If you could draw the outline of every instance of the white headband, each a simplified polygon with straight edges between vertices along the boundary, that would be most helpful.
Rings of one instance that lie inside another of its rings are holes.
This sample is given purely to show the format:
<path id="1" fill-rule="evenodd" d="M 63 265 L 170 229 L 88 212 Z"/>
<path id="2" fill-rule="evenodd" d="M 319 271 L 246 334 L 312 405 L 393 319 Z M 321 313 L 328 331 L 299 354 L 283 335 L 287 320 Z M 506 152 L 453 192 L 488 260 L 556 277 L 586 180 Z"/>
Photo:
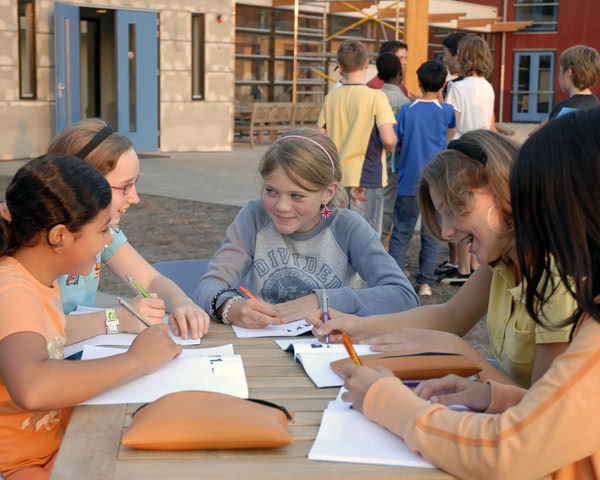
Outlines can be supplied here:
<path id="1" fill-rule="evenodd" d="M 335 179 L 335 168 L 333 160 L 331 156 L 323 146 L 316 141 L 310 138 L 304 136 L 298 135 L 287 135 L 277 139 L 275 143 L 276 143 L 284 139 L 291 138 L 299 138 L 304 139 L 311 142 L 319 147 L 326 155 L 330 161 L 332 168 L 332 172 Z"/>

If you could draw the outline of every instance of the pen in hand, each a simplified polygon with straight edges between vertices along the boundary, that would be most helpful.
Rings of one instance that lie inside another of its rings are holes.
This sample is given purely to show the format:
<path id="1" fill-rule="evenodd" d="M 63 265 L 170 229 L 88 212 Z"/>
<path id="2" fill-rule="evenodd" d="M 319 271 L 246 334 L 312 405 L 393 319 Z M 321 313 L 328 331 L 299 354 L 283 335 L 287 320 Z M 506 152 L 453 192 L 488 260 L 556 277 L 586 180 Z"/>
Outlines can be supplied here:
<path id="1" fill-rule="evenodd" d="M 323 291 L 323 323 L 327 323 L 329 319 L 328 300 L 327 294 L 326 291 Z M 326 335 L 326 343 L 329 344 L 329 337 L 330 336 Z"/>
<path id="2" fill-rule="evenodd" d="M 363 365 L 360 359 L 356 353 L 354 349 L 350 339 L 346 333 L 342 333 L 342 337 L 343 343 L 350 356 L 358 366 L 362 366 Z"/>
<path id="3" fill-rule="evenodd" d="M 119 297 L 117 297 L 118 300 L 121 305 L 128 311 L 145 325 L 148 327 L 152 327 L 152 323 L 149 321 L 144 317 L 132 306 L 127 302 Z"/>
<path id="4" fill-rule="evenodd" d="M 126 277 L 132 287 L 140 293 L 143 297 L 147 298 L 151 298 L 151 295 L 144 289 L 142 285 L 133 278 L 130 274 L 126 274 Z"/>
<path id="5" fill-rule="evenodd" d="M 259 299 L 243 286 L 239 286 L 240 290 L 251 299 L 260 301 Z M 280 324 L 284 324 L 283 320 L 279 317 L 277 316 L 274 317 L 278 320 Z"/>

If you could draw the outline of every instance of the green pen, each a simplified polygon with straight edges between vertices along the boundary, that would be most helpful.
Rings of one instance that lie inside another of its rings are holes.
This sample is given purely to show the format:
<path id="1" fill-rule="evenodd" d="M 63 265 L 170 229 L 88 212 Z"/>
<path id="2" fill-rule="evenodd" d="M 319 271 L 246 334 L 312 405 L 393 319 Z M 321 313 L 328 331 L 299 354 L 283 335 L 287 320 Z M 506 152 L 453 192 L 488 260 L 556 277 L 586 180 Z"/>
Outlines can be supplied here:
<path id="1" fill-rule="evenodd" d="M 130 284 L 137 290 L 138 290 L 141 295 L 146 298 L 151 298 L 151 295 L 130 275 L 126 273 L 126 277 Z"/>

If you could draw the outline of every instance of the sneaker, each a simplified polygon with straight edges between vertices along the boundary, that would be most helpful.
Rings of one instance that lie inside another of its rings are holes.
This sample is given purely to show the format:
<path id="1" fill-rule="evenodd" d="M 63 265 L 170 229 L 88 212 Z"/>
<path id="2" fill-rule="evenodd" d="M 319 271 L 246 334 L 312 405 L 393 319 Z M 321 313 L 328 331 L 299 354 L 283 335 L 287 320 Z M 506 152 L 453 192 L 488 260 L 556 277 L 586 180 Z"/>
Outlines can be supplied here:
<path id="1" fill-rule="evenodd" d="M 456 268 L 451 268 L 447 270 L 443 273 L 435 276 L 435 281 L 439 283 L 443 281 L 444 281 L 445 278 L 450 277 L 454 277 L 458 275 L 459 275 L 457 266 Z"/>
<path id="2" fill-rule="evenodd" d="M 432 294 L 432 290 L 429 284 L 419 284 L 418 289 L 418 295 L 421 296 L 431 296 Z"/>
<path id="3" fill-rule="evenodd" d="M 441 283 L 448 284 L 454 286 L 461 286 L 468 280 L 472 273 L 466 274 L 462 274 L 457 271 L 455 274 L 449 275 L 441 279 Z"/>
<path id="4" fill-rule="evenodd" d="M 439 276 L 448 274 L 458 269 L 458 265 L 452 264 L 448 261 L 445 261 L 439 265 L 438 266 L 435 271 L 434 274 Z"/>

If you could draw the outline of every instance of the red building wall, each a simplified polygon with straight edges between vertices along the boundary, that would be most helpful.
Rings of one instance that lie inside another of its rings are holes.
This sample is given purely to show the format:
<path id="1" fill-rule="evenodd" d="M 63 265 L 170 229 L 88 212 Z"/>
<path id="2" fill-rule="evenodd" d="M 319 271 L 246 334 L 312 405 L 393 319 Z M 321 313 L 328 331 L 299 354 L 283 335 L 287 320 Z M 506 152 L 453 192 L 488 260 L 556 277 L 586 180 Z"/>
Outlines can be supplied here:
<path id="1" fill-rule="evenodd" d="M 554 94 L 553 104 L 567 97 L 561 90 L 558 82 L 560 53 L 568 47 L 578 44 L 585 44 L 600 50 L 600 0 L 561 0 L 558 9 L 558 27 L 556 32 L 518 32 L 506 34 L 505 67 L 505 73 L 504 92 L 501 98 L 504 103 L 503 116 L 502 121 L 511 122 L 512 98 L 514 55 L 515 50 L 555 50 L 555 56 Z M 494 75 L 494 85 L 496 89 L 497 97 L 499 97 L 502 35 L 497 33 Z M 508 1 L 507 20 L 512 21 L 516 20 L 514 1 Z M 591 90 L 600 97 L 600 81 Z M 501 15 L 504 0 L 497 0 L 496 4 Z M 499 115 L 498 110 L 500 98 L 498 98 L 496 114 Z"/>

